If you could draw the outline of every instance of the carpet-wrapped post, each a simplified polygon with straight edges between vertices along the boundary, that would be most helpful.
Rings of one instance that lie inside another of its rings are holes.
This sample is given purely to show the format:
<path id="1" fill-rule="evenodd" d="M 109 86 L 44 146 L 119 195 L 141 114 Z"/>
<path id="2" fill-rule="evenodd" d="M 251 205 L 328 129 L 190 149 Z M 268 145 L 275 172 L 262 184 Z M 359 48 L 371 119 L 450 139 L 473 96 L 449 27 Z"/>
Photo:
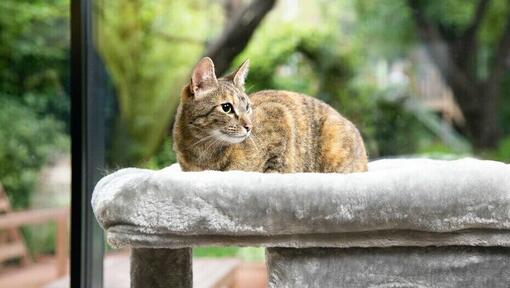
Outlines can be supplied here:
<path id="1" fill-rule="evenodd" d="M 404 287 L 415 288 L 432 287 L 455 288 L 476 288 L 480 287 L 507 288 L 510 281 L 510 247 L 487 247 L 449 246 L 447 247 L 413 247 L 339 248 L 309 248 L 305 249 L 285 248 L 273 248 L 267 249 L 267 255 L 269 278 L 269 288 L 312 287 L 330 288 L 339 287 Z"/>
<path id="2" fill-rule="evenodd" d="M 170 287 L 177 288 L 192 288 L 192 252 L 191 248 L 175 249 L 145 248 L 134 248 L 131 253 L 131 288 L 143 288 L 147 287 L 156 288 L 166 288 Z"/>

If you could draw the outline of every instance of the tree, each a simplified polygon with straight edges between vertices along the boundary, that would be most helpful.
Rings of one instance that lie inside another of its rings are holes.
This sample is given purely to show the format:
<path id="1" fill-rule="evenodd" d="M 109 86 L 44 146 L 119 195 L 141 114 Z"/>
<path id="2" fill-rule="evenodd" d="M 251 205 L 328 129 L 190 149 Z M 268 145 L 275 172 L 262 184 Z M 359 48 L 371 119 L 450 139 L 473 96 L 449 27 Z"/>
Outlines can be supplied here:
<path id="1" fill-rule="evenodd" d="M 466 132 L 473 142 L 475 148 L 491 148 L 496 146 L 501 136 L 501 129 L 498 117 L 498 111 L 502 96 L 501 87 L 503 78 L 508 69 L 510 53 L 510 1 L 480 0 L 468 3 L 473 6 L 470 20 L 462 25 L 446 19 L 432 16 L 433 9 L 431 1 L 413 0 L 407 0 L 416 29 L 419 36 L 445 81 L 450 86 L 466 120 Z M 491 29 L 502 27 L 498 33 L 492 33 L 500 36 L 484 41 L 482 34 L 485 25 L 492 25 Z M 457 5 L 466 5 L 465 1 Z M 484 59 L 483 55 L 491 56 Z"/>
<path id="2" fill-rule="evenodd" d="M 227 16 L 232 14 L 232 18 L 226 23 L 224 30 L 218 38 L 206 49 L 205 56 L 209 56 L 214 61 L 216 73 L 220 75 L 225 73 L 230 67 L 234 58 L 244 50 L 256 29 L 267 14 L 274 6 L 276 0 L 253 0 L 250 4 L 243 8 L 239 8 L 238 1 L 228 1 L 229 5 L 226 5 L 225 10 Z"/>

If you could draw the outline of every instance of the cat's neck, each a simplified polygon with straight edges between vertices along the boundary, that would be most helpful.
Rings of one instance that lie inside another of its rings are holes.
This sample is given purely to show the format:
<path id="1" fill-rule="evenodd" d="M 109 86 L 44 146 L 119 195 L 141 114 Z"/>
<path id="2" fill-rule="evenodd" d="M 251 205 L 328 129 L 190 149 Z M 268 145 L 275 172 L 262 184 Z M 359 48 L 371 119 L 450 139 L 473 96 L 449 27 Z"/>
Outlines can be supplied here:
<path id="1" fill-rule="evenodd" d="M 192 168 L 192 170 L 222 170 L 223 167 L 228 158 L 229 150 L 229 146 L 223 145 L 209 141 L 205 141 L 202 143 L 196 143 L 201 140 L 194 137 L 189 137 L 184 139 L 179 151 L 186 151 L 180 155 L 184 162 Z"/>

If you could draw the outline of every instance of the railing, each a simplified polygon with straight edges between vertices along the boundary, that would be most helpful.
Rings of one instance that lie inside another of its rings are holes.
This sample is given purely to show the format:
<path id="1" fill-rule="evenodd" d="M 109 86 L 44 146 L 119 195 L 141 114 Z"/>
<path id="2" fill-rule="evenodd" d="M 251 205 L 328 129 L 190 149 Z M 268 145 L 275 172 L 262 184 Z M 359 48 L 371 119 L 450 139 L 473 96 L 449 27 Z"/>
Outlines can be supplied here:
<path id="1" fill-rule="evenodd" d="M 507 287 L 510 279 L 510 166 L 502 163 L 469 159 L 454 161 L 420 160 L 382 160 L 370 163 L 369 172 L 352 174 L 268 174 L 241 172 L 180 172 L 177 166 L 155 171 L 130 168 L 121 170 L 102 179 L 96 186 L 92 202 L 97 219 L 107 233 L 109 243 L 117 247 L 132 246 L 131 287 L 192 287 L 191 248 L 199 246 L 266 246 L 270 287 Z"/>
<path id="2" fill-rule="evenodd" d="M 67 272 L 68 248 L 68 234 L 69 208 L 60 208 L 56 209 L 34 210 L 11 212 L 0 216 L 0 230 L 5 230 L 11 228 L 19 228 L 26 225 L 33 225 L 51 222 L 55 222 L 57 227 L 55 240 L 56 267 L 58 276 L 64 276 Z"/>

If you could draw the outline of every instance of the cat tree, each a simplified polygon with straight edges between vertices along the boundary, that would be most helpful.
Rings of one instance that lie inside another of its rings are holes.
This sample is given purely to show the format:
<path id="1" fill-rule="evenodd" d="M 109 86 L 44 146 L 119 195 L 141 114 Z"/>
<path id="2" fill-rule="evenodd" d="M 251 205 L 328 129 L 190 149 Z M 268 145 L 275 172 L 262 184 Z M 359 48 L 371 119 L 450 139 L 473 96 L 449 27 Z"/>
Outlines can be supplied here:
<path id="1" fill-rule="evenodd" d="M 107 233 L 108 242 L 115 247 L 132 247 L 131 287 L 191 287 L 191 248 L 199 246 L 266 246 L 270 287 L 508 287 L 510 280 L 510 165 L 497 162 L 468 159 L 449 161 L 419 159 L 401 160 L 376 160 L 369 164 L 369 172 L 350 174 L 266 174 L 235 171 L 227 172 L 181 172 L 177 164 L 159 171 L 129 168 L 121 170 L 103 178 L 96 186 L 92 202 L 96 218 Z"/>

